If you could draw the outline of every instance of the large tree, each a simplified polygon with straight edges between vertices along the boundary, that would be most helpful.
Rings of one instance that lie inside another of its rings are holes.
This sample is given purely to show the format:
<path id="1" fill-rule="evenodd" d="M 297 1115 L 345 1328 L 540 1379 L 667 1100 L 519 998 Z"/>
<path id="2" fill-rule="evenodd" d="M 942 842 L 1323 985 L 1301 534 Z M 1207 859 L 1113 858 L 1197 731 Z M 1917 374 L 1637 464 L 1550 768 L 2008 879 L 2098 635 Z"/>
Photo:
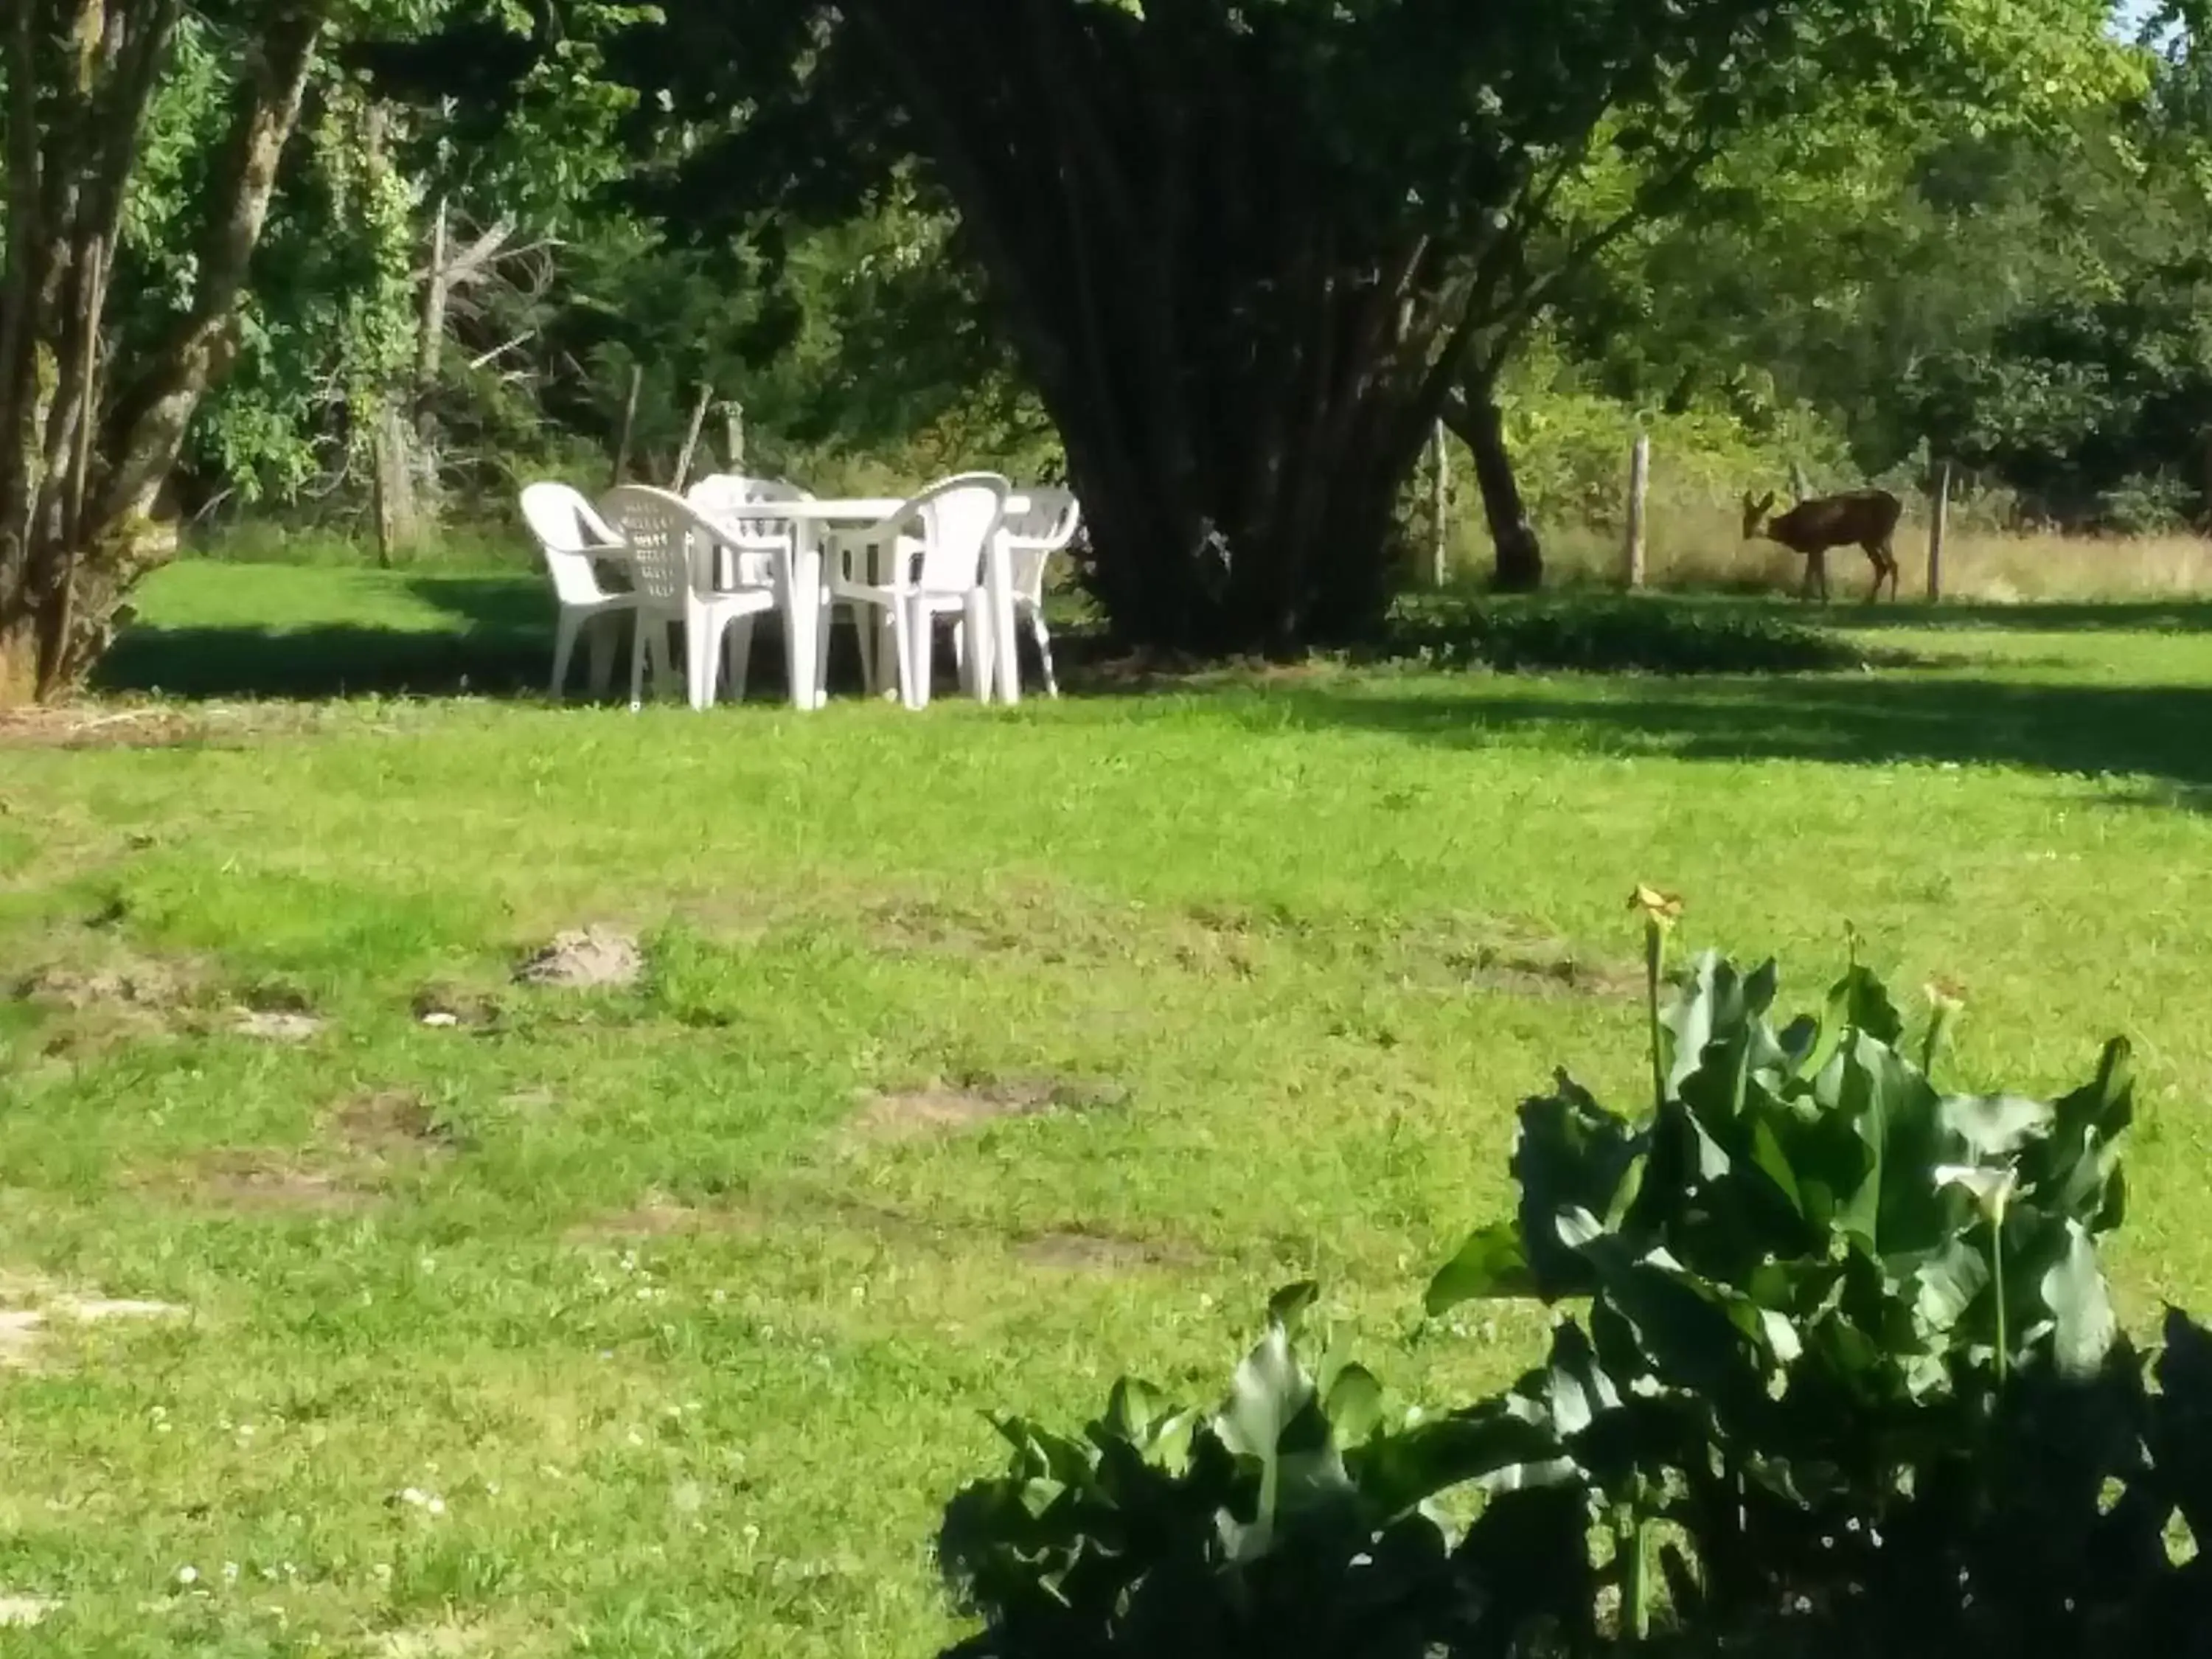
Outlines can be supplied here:
<path id="1" fill-rule="evenodd" d="M 182 0 L 10 0 L 0 46 L 5 83 L 6 253 L 0 272 L 0 705 L 58 690 L 79 679 L 105 646 L 117 607 L 139 575 L 169 556 L 174 537 L 155 520 L 155 503 L 199 400 L 234 354 L 232 324 L 325 18 L 321 0 L 270 0 L 205 9 L 196 17 L 218 60 L 232 64 L 225 137 L 198 185 L 191 290 L 148 348 L 112 363 L 105 356 L 110 288 L 145 118 L 181 26 Z"/>
<path id="2" fill-rule="evenodd" d="M 738 7 L 697 0 L 672 11 L 684 44 L 669 77 L 687 119 L 781 131 L 756 85 L 733 95 L 722 64 L 798 64 L 787 94 L 815 114 L 817 147 L 854 139 L 920 154 L 956 205 L 998 315 L 1060 432 L 1091 520 L 1094 586 L 1121 633 L 1137 641 L 1206 650 L 1287 650 L 1370 627 L 1387 599 L 1386 540 L 1399 488 L 1465 364 L 1496 365 L 1565 270 L 1622 230 L 1663 211 L 1733 133 L 1818 104 L 1841 86 L 1876 99 L 1937 58 L 1948 9 L 1895 0 L 1550 0 L 1546 5 L 1469 7 L 1443 0 L 870 0 Z M 760 175 L 707 143 L 693 162 L 729 191 L 757 191 Z M 763 50 L 774 17 L 804 14 L 798 49 Z M 2098 0 L 2041 0 L 2039 12 L 2097 21 Z"/>

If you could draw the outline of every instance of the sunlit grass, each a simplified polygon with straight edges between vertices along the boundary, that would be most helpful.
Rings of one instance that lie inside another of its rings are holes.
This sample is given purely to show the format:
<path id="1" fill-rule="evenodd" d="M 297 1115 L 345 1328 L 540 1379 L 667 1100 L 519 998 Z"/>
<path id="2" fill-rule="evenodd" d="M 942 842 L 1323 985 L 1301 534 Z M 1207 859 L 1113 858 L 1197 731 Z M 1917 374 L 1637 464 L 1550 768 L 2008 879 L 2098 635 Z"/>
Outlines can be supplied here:
<path id="1" fill-rule="evenodd" d="M 1842 959 L 1846 925 L 1900 988 L 1942 972 L 1966 988 L 1957 1080 L 2043 1091 L 2078 1079 L 2110 1031 L 2136 1039 L 2143 1099 L 2118 1275 L 2138 1324 L 2166 1297 L 2212 1305 L 2212 1245 L 2197 1220 L 2212 1157 L 2211 918 L 2198 890 L 2212 848 L 2212 639 L 2185 606 L 2142 613 L 2026 607 L 1899 616 L 1876 636 L 1935 666 L 1771 681 L 1316 673 L 989 712 L 948 701 L 920 718 L 846 698 L 807 718 L 768 704 L 698 715 L 464 699 L 183 708 L 180 745 L 0 746 L 0 985 L 158 963 L 175 984 L 146 1006 L 0 1004 L 0 1287 L 93 1290 L 187 1307 L 191 1318 L 59 1329 L 30 1370 L 0 1371 L 0 1594 L 57 1598 L 62 1611 L 0 1641 L 25 1653 L 921 1656 L 954 1634 L 927 1558 L 938 1504 L 997 1455 L 983 1412 L 1006 1406 L 1079 1425 L 1125 1369 L 1196 1400 L 1216 1392 L 1272 1286 L 1307 1273 L 1401 1401 L 1450 1401 L 1528 1361 L 1541 1315 L 1422 1333 L 1419 1285 L 1464 1229 L 1504 1205 L 1514 1103 L 1564 1063 L 1606 1097 L 1638 1097 L 1633 883 L 1683 892 L 1689 942 L 1782 956 L 1788 1000 L 1811 1000 Z M 425 588 L 411 576 L 194 566 L 156 583 L 144 609 L 210 694 L 252 666 L 237 653 L 345 642 L 360 663 L 543 653 L 544 613 L 526 592 Z M 509 983 L 519 954 L 558 929 L 594 921 L 638 933 L 652 969 L 628 991 L 543 993 Z M 868 1094 L 1049 1083 L 1075 1106 L 891 1135 L 862 1109 Z M 236 1036 L 233 1007 L 302 1005 L 329 1023 L 297 1048 Z M 424 994 L 470 1023 L 424 1025 Z"/>

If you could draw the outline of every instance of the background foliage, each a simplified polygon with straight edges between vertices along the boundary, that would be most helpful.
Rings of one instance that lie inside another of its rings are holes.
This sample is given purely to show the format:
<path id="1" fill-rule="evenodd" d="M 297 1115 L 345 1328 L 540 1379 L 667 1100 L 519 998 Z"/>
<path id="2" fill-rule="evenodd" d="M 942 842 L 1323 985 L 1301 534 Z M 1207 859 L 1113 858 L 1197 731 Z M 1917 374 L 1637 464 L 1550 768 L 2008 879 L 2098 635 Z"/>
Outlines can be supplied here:
<path id="1" fill-rule="evenodd" d="M 838 122 L 834 143 L 761 105 L 750 157 L 756 211 L 678 189 L 679 165 L 705 132 L 665 116 L 651 15 L 604 4 L 515 13 L 465 3 L 447 8 L 441 48 L 398 46 L 363 24 L 319 74 L 258 267 L 239 368 L 198 418 L 180 497 L 210 530 L 250 516 L 367 536 L 372 490 L 366 434 L 415 358 L 434 204 L 449 204 L 457 240 L 514 221 L 504 251 L 447 312 L 419 398 L 435 432 L 448 520 L 503 521 L 515 479 L 548 471 L 600 483 L 613 456 L 633 365 L 642 371 L 632 453 L 648 477 L 671 471 L 701 386 L 713 389 L 705 444 L 725 464 L 725 402 L 742 402 L 747 461 L 837 488 L 969 463 L 1051 472 L 1057 444 L 987 313 L 963 230 L 927 177 L 890 161 L 863 188 L 831 158 L 899 144 L 830 86 L 810 118 Z M 1988 519 L 2130 532 L 2170 530 L 2204 514 L 2212 386 L 2202 247 L 2212 228 L 2212 99 L 2188 18 L 2167 19 L 2134 46 L 2094 7 L 2021 3 L 1943 14 L 1948 79 L 1902 94 L 1881 75 L 1823 85 L 1817 118 L 1750 124 L 1699 186 L 1563 280 L 1504 370 L 1507 431 L 1534 517 L 1553 530 L 1613 530 L 1627 436 L 1639 423 L 1653 432 L 1666 509 L 1694 515 L 1800 473 L 1815 487 L 1869 479 L 1917 489 L 1935 458 L 1954 459 Z M 119 288 L 150 313 L 190 275 L 168 216 L 216 136 L 207 30 L 190 25 L 150 131 Z M 1626 161 L 1578 179 L 1572 216 L 1589 221 L 1637 187 Z M 761 22 L 763 87 L 804 44 Z M 1474 489 L 1453 495 L 1455 533 L 1470 555 L 1483 540 Z"/>

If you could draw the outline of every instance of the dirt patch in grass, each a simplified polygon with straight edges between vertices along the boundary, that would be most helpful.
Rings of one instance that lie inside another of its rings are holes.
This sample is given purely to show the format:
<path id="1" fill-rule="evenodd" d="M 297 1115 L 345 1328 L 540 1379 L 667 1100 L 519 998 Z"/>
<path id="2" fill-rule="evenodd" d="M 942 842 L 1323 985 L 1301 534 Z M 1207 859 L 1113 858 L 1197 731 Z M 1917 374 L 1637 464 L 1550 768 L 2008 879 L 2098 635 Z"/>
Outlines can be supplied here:
<path id="1" fill-rule="evenodd" d="M 1205 1261 L 1205 1254 L 1191 1243 L 1156 1238 L 1140 1238 L 1083 1226 L 1029 1232 L 1011 1239 L 998 1229 L 975 1223 L 921 1218 L 897 1209 L 824 1192 L 788 1194 L 781 1200 L 696 1206 L 653 1193 L 632 1207 L 590 1218 L 567 1231 L 570 1243 L 606 1245 L 672 1238 L 723 1236 L 767 1238 L 823 1224 L 911 1251 L 1009 1252 L 1024 1265 L 1057 1272 L 1104 1273 L 1192 1267 Z"/>
<path id="2" fill-rule="evenodd" d="M 945 954 L 970 958 L 1012 953 L 1023 950 L 1024 937 L 1000 917 L 934 899 L 897 898 L 869 904 L 863 915 L 863 933 L 872 948 L 899 954 Z"/>
<path id="3" fill-rule="evenodd" d="M 501 1000 L 491 994 L 459 986 L 433 984 L 417 992 L 410 1002 L 410 1011 L 419 1024 L 434 1029 L 495 1031 L 503 1025 L 506 1010 Z"/>
<path id="4" fill-rule="evenodd" d="M 36 969 L 20 982 L 15 992 L 19 999 L 45 1006 L 71 1012 L 131 1010 L 160 1016 L 188 1002 L 194 988 L 191 979 L 182 968 L 146 957 L 118 954 L 100 966 L 78 966 L 58 963 Z"/>
<path id="5" fill-rule="evenodd" d="M 1630 999 L 1642 994 L 1644 985 L 1640 972 L 1616 964 L 1594 961 L 1563 943 L 1529 945 L 1483 944 L 1448 954 L 1446 961 L 1468 988 L 1533 995 L 1577 995 L 1613 999 Z"/>
<path id="6" fill-rule="evenodd" d="M 1053 1270 L 1084 1273 L 1121 1273 L 1153 1267 L 1192 1266 L 1200 1259 L 1197 1252 L 1186 1246 L 1158 1241 L 1139 1239 L 1085 1229 L 1036 1233 L 1015 1241 L 1012 1253 L 1027 1265 Z"/>
<path id="7" fill-rule="evenodd" d="M 516 971 L 516 981 L 539 988 L 576 990 L 625 989 L 635 987 L 643 977 L 646 963 L 643 951 L 635 936 L 609 928 L 596 927 L 559 933 L 551 942 L 532 953 Z"/>
<path id="8" fill-rule="evenodd" d="M 9 710 L 0 714 L 0 749 L 142 749 L 179 746 L 206 742 L 212 723 L 203 714 L 180 709 L 157 708 L 103 709 L 94 705 Z"/>
<path id="9" fill-rule="evenodd" d="M 767 1230 L 766 1218 L 742 1205 L 704 1206 L 689 1205 L 659 1194 L 651 1194 L 635 1206 L 592 1217 L 569 1228 L 565 1236 L 572 1243 L 607 1243 L 707 1234 L 755 1234 Z"/>
<path id="10" fill-rule="evenodd" d="M 326 1023 L 313 1014 L 288 1010 L 239 1009 L 233 1017 L 230 1028 L 235 1034 L 254 1041 L 293 1044 L 307 1042 L 321 1033 Z"/>
<path id="11" fill-rule="evenodd" d="M 1127 1091 L 1118 1085 L 1097 1081 L 1036 1077 L 967 1078 L 951 1084 L 936 1079 L 914 1088 L 867 1091 L 847 1127 L 848 1137 L 863 1143 L 896 1142 L 973 1129 L 999 1121 L 1055 1113 L 1080 1113 L 1112 1109 L 1127 1104 Z"/>
<path id="12" fill-rule="evenodd" d="M 140 1322 L 189 1316 L 189 1309 L 166 1303 L 61 1291 L 34 1278 L 0 1276 L 0 1370 L 37 1370 L 43 1364 L 57 1328 L 129 1321 Z"/>
<path id="13" fill-rule="evenodd" d="M 205 978 L 197 965 L 141 956 L 88 932 L 58 940 L 64 954 L 37 968 L 8 988 L 7 994 L 45 1017 L 44 1051 L 52 1056 L 96 1053 L 115 1043 L 161 1037 L 197 1028 L 201 1018 L 198 1006 Z"/>
<path id="14" fill-rule="evenodd" d="M 198 1201 L 241 1213 L 337 1215 L 354 1213 L 370 1206 L 376 1196 L 370 1189 L 333 1172 L 251 1149 L 226 1149 L 195 1160 L 168 1183 Z"/>
<path id="15" fill-rule="evenodd" d="M 331 1114 L 330 1129 L 341 1146 L 355 1156 L 385 1161 L 449 1155 L 459 1149 L 459 1142 L 450 1126 L 437 1119 L 420 1096 L 407 1091 L 385 1090 L 360 1094 L 339 1104 Z"/>

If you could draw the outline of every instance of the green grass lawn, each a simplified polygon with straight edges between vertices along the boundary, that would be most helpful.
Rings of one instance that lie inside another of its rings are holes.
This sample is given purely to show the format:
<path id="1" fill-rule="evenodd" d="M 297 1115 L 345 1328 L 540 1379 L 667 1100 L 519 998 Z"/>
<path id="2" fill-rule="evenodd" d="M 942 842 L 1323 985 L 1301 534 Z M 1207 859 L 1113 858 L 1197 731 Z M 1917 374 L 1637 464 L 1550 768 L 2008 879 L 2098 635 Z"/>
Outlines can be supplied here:
<path id="1" fill-rule="evenodd" d="M 1763 681 L 1310 672 L 988 711 L 947 701 L 919 717 L 845 697 L 824 711 L 561 708 L 478 693 L 534 682 L 549 642 L 532 581 L 195 564 L 161 577 L 110 680 L 176 701 L 76 714 L 82 747 L 0 739 L 0 1307 L 72 1294 L 154 1299 L 186 1314 L 52 1327 L 0 1376 L 0 1593 L 63 1604 L 0 1650 L 57 1654 L 927 1656 L 959 1631 L 933 1582 L 927 1545 L 943 1498 L 999 1457 L 984 1412 L 1003 1407 L 1079 1424 L 1122 1370 L 1211 1398 L 1277 1284 L 1305 1275 L 1401 1401 L 1450 1401 L 1533 1359 L 1540 1313 L 1423 1330 L 1419 1285 L 1468 1226 L 1501 1210 L 1515 1103 L 1561 1066 L 1626 1107 L 1643 1074 L 1627 892 L 1642 879 L 1685 894 L 1690 942 L 1783 957 L 1786 992 L 1811 1001 L 1843 959 L 1847 924 L 1901 990 L 1942 972 L 1968 989 L 1955 1081 L 2048 1091 L 2081 1079 L 2109 1032 L 2136 1040 L 2144 1108 L 2117 1271 L 2135 1323 L 2169 1297 L 2212 1307 L 2212 613 L 2194 606 L 1896 612 L 1881 632 L 1929 667 Z M 517 959 L 558 930 L 593 922 L 639 935 L 650 969 L 635 990 L 577 994 L 512 985 Z M 240 1035 L 235 1008 L 307 1009 L 327 1024 L 299 1044 Z M 310 701 L 335 691 L 459 690 L 473 695 Z"/>

